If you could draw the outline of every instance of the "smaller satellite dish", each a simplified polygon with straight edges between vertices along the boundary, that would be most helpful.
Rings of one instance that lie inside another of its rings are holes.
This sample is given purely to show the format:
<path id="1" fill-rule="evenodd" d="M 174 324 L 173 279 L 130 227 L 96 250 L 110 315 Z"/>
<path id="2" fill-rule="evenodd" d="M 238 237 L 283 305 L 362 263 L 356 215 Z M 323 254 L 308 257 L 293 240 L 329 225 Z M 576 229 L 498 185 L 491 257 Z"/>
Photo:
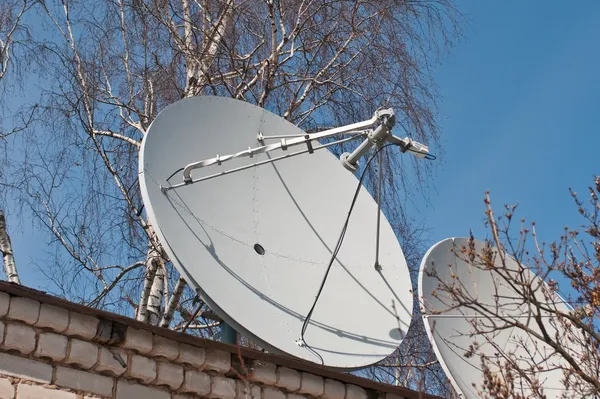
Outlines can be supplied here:
<path id="1" fill-rule="evenodd" d="M 546 283 L 527 269 L 521 267 L 516 260 L 504 254 L 504 267 L 501 273 L 491 271 L 491 267 L 499 267 L 503 265 L 499 251 L 481 241 L 464 238 L 449 238 L 439 242 L 429 249 L 421 263 L 419 278 L 419 297 L 424 324 L 435 352 L 441 365 L 457 392 L 466 398 L 473 399 L 479 398 L 476 388 L 481 389 L 484 379 L 480 354 L 496 359 L 498 355 L 507 354 L 518 363 L 520 370 L 530 370 L 538 378 L 548 398 L 558 398 L 565 393 L 562 370 L 557 365 L 564 365 L 564 360 L 547 345 L 535 337 L 533 333 L 541 333 L 541 328 L 534 316 L 539 313 L 544 329 L 553 336 L 562 334 L 566 331 L 551 314 L 530 306 L 503 275 L 510 275 L 531 289 L 537 300 L 550 308 L 569 313 L 570 307 L 555 293 L 548 294 Z M 456 298 L 449 294 L 443 286 L 463 291 L 463 297 L 472 298 L 472 304 L 460 305 Z M 516 387 L 525 387 L 520 393 L 531 393 L 528 383 L 517 376 Z M 581 347 L 572 342 L 563 344 L 574 355 L 580 352 Z M 531 334 L 517 327 L 501 328 L 511 323 L 519 323 L 530 329 Z M 490 371 L 501 378 L 503 371 L 491 365 Z M 475 341 L 479 346 L 473 351 L 470 347 Z M 575 333 L 569 330 L 571 336 Z"/>

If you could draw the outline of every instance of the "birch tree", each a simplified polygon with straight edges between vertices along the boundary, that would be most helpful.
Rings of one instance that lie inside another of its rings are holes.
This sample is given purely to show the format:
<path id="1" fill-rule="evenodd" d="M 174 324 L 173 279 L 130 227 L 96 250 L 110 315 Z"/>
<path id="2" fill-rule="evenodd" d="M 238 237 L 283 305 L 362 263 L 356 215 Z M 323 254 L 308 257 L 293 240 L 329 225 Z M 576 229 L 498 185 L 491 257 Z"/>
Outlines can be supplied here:
<path id="1" fill-rule="evenodd" d="M 8 71 L 9 67 L 13 62 L 14 50 L 15 45 L 21 40 L 24 28 L 22 21 L 25 14 L 32 6 L 34 2 L 29 0 L 4 0 L 0 6 L 0 81 L 4 78 Z"/>
<path id="2" fill-rule="evenodd" d="M 9 87 L 16 86 L 17 82 L 22 83 L 24 79 L 24 74 L 28 69 L 26 62 L 17 62 L 16 59 L 25 60 L 26 56 L 25 50 L 30 43 L 29 30 L 24 20 L 36 1 L 32 0 L 5 0 L 0 5 L 0 105 L 5 105 L 10 97 Z M 33 120 L 33 112 L 36 108 L 35 104 L 31 107 L 25 107 L 15 112 L 13 116 L 14 121 L 7 121 L 6 115 L 13 113 L 6 110 L 0 114 L 0 142 L 5 142 L 6 138 L 25 129 Z M 14 122 L 14 126 L 8 127 L 4 125 Z M 5 79 L 8 74 L 12 75 L 13 79 Z"/>
<path id="3" fill-rule="evenodd" d="M 210 336 L 218 320 L 173 269 L 142 207 L 137 178 L 137 163 L 140 144 L 151 122 L 164 107 L 186 96 L 217 95 L 239 99 L 264 107 L 307 130 L 346 124 L 369 118 L 377 108 L 392 107 L 397 111 L 397 126 L 419 141 L 428 143 L 435 149 L 440 135 L 436 121 L 436 88 L 431 75 L 431 66 L 459 34 L 459 14 L 449 0 L 382 1 L 316 0 L 101 0 L 94 2 L 67 0 L 47 0 L 35 7 L 42 24 L 36 37 L 37 67 L 44 82 L 36 126 L 25 135 L 27 162 L 13 172 L 25 184 L 18 197 L 50 237 L 50 263 L 39 267 L 52 283 L 51 289 L 75 301 L 124 313 L 153 324 Z M 418 193 L 418 184 L 426 182 L 431 166 L 414 164 L 388 152 L 383 155 L 387 179 L 383 196 L 386 214 L 401 241 L 408 244 L 414 227 L 401 206 L 404 200 Z M 375 173 L 367 179 L 374 188 Z M 409 166 L 414 180 L 405 172 Z"/>
<path id="4" fill-rule="evenodd" d="M 15 47 L 19 45 L 26 35 L 26 31 L 23 21 L 24 15 L 31 7 L 33 2 L 26 0 L 15 0 L 11 1 L 6 1 L 0 4 L 0 86 L 3 91 L 5 90 L 5 79 L 10 67 L 14 65 Z M 8 281 L 20 284 L 20 280 L 15 260 L 11 242 L 7 227 L 6 217 L 3 209 L 5 204 L 0 204 L 0 251 L 3 256 L 4 271 Z M 5 129 L 3 125 L 4 119 L 0 113 L 0 141 L 5 141 L 7 137 L 15 133 L 23 130 L 31 121 L 31 119 L 22 121 L 24 123 L 11 129 Z M 10 159 L 2 159 L 2 164 L 7 167 Z M 0 180 L 0 190 L 4 191 L 4 182 Z M 0 171 L 0 179 L 4 180 L 4 174 Z"/>
<path id="5" fill-rule="evenodd" d="M 20 284 L 19 276 L 17 270 L 9 234 L 8 233 L 6 225 L 6 221 L 4 212 L 0 209 L 0 253 L 1 251 L 3 256 L 4 270 L 8 281 Z"/>

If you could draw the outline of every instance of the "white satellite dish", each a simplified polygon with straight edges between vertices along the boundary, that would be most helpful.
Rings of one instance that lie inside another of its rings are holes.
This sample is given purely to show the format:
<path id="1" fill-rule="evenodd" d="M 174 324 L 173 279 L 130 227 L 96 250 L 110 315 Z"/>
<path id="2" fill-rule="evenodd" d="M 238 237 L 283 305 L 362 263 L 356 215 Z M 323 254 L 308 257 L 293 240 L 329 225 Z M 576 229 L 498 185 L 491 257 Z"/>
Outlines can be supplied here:
<path id="1" fill-rule="evenodd" d="M 148 217 L 173 264 L 215 312 L 229 325 L 268 349 L 335 368 L 354 369 L 378 362 L 393 352 L 401 342 L 411 322 L 413 298 L 409 274 L 403 253 L 391 226 L 378 210 L 378 205 L 363 187 L 358 194 L 344 240 L 304 335 L 306 345 L 300 339 L 302 326 L 314 302 L 359 182 L 352 172 L 357 161 L 369 148 L 388 140 L 421 157 L 428 148 L 408 139 L 401 140 L 391 135 L 389 126 L 393 121 L 393 110 L 377 112 L 371 120 L 310 135 L 287 121 L 261 108 L 244 102 L 218 97 L 202 96 L 182 100 L 167 107 L 154 120 L 143 141 L 140 158 L 140 186 Z M 353 154 L 344 154 L 341 163 L 317 140 L 342 134 L 351 135 L 347 140 L 363 137 L 364 141 Z M 374 267 L 378 218 L 381 214 L 379 234 L 379 268 Z"/>
<path id="2" fill-rule="evenodd" d="M 471 323 L 475 320 L 489 324 L 495 322 L 502 326 L 502 321 L 495 317 L 488 319 L 483 316 L 486 309 L 512 321 L 517 320 L 535 331 L 540 331 L 530 309 L 507 283 L 495 273 L 489 271 L 482 267 L 474 267 L 465 260 L 467 255 L 460 252 L 469 246 L 469 238 L 449 238 L 439 242 L 429 249 L 421 264 L 419 276 L 419 296 L 424 324 L 440 364 L 457 392 L 466 398 L 474 399 L 479 397 L 473 384 L 481 388 L 483 377 L 479 352 L 492 357 L 499 352 L 514 353 L 524 369 L 536 363 L 542 366 L 536 373 L 548 398 L 558 398 L 565 393 L 562 371 L 553 366 L 563 364 L 562 358 L 554 353 L 547 345 L 519 328 L 513 328 L 482 335 L 472 336 L 473 328 Z M 461 289 L 480 304 L 485 310 L 476 311 L 464 306 L 454 307 L 458 304 L 438 286 L 442 282 L 448 284 L 462 284 Z M 528 281 L 534 289 L 546 284 L 527 269 L 522 270 L 513 258 L 506 256 L 505 266 L 511 272 L 521 271 L 524 281 Z M 568 313 L 571 308 L 556 294 L 552 300 L 545 300 L 541 290 L 535 290 L 537 299 Z M 550 313 L 542 314 L 545 327 L 551 335 L 561 329 L 552 321 Z M 480 346 L 474 356 L 466 358 L 465 354 L 475 339 Z M 480 254 L 486 243 L 474 240 L 475 252 Z M 498 266 L 502 264 L 496 248 L 490 248 L 494 254 L 494 264 Z M 574 355 L 578 352 L 577 344 L 565 344 Z M 524 353 L 525 346 L 532 353 Z M 523 381 L 523 387 L 528 385 Z"/>

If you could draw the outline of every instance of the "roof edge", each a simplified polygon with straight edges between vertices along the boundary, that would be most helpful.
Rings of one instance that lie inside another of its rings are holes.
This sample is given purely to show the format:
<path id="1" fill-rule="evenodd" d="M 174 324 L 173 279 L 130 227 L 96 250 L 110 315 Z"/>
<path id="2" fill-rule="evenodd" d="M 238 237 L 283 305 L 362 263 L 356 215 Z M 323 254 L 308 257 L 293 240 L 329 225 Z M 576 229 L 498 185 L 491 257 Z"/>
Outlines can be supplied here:
<path id="1" fill-rule="evenodd" d="M 406 388 L 387 384 L 345 373 L 298 359 L 283 355 L 268 353 L 252 349 L 211 340 L 151 325 L 125 316 L 75 303 L 49 294 L 45 292 L 6 281 L 0 281 L 0 291 L 13 296 L 22 297 L 66 309 L 77 313 L 98 317 L 96 318 L 117 322 L 131 328 L 148 331 L 165 338 L 182 343 L 198 347 L 222 351 L 241 356 L 250 360 L 262 361 L 340 381 L 346 383 L 408 399 L 442 399 L 441 397 L 423 393 Z"/>

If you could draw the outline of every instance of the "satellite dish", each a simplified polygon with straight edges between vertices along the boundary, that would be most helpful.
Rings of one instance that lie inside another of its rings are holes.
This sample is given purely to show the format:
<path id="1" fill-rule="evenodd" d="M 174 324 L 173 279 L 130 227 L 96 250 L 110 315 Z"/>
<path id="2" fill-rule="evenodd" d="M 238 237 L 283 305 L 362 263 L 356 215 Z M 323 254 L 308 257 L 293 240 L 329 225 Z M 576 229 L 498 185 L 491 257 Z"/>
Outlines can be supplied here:
<path id="1" fill-rule="evenodd" d="M 393 115 L 377 113 L 371 120 L 309 136 L 293 124 L 259 107 L 240 101 L 219 97 L 204 96 L 185 99 L 168 106 L 154 120 L 143 141 L 140 158 L 140 186 L 147 214 L 166 252 L 177 269 L 210 307 L 229 325 L 267 349 L 339 369 L 356 369 L 378 362 L 393 352 L 401 342 L 411 322 L 413 300 L 410 278 L 403 253 L 392 228 L 368 192 L 361 188 L 351 215 L 344 240 L 304 335 L 306 345 L 299 340 L 303 324 L 316 296 L 348 213 L 358 182 L 352 171 L 358 159 L 381 136 L 419 155 L 426 154 L 427 147 L 391 136 L 386 124 Z M 366 139 L 356 153 L 344 155 L 341 163 L 317 140 L 340 133 Z M 379 232 L 379 268 L 374 267 L 378 213 L 382 219 Z M 366 128 L 382 120 L 386 121 L 373 131 Z"/>
<path id="2" fill-rule="evenodd" d="M 544 343 L 520 328 L 510 328 L 483 334 L 471 335 L 474 330 L 472 323 L 480 323 L 479 328 L 493 324 L 504 325 L 501 317 L 510 320 L 516 320 L 537 332 L 541 331 L 533 316 L 533 312 L 509 284 L 496 273 L 485 269 L 481 261 L 468 262 L 464 250 L 469 248 L 469 238 L 449 238 L 439 242 L 429 249 L 421 263 L 419 277 L 419 297 L 424 325 L 440 364 L 457 392 L 464 398 L 475 399 L 480 397 L 473 385 L 480 389 L 484 379 L 479 352 L 494 359 L 495 353 L 513 353 L 523 371 L 527 370 L 533 363 L 542 366 L 535 372 L 548 398 L 558 398 L 565 393 L 562 370 L 556 366 L 564 363 L 563 359 Z M 527 269 L 522 269 L 514 259 L 506 255 L 504 264 L 508 273 L 521 273 L 523 281 L 528 281 L 539 301 L 561 311 L 569 312 L 570 308 L 559 295 L 553 294 L 550 300 L 541 292 L 546 283 Z M 460 283 L 462 291 L 481 304 L 481 309 L 476 311 L 466 306 L 459 306 L 440 286 L 441 282 L 457 288 Z M 481 254 L 484 248 L 491 250 L 494 266 L 502 265 L 497 248 L 486 247 L 486 243 L 474 240 L 474 253 Z M 552 314 L 541 313 L 544 325 L 549 334 L 563 334 L 564 330 L 552 320 Z M 480 345 L 474 356 L 465 356 L 474 340 Z M 564 343 L 572 354 L 581 353 L 575 343 Z M 516 382 L 516 386 L 528 386 L 524 380 Z M 499 317 L 485 317 L 486 312 L 491 312 Z M 501 374 L 493 366 L 491 372 Z M 525 394 L 532 392 L 526 388 Z M 526 353 L 525 348 L 531 352 Z"/>

